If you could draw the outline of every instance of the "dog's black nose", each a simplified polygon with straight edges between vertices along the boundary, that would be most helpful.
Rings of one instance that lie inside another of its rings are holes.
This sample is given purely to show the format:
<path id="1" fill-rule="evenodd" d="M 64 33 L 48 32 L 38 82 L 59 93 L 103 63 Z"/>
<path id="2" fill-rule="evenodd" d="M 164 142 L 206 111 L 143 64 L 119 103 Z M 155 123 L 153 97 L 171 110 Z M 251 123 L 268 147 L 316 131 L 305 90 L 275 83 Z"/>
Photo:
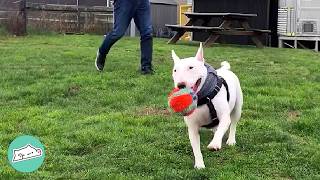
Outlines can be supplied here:
<path id="1" fill-rule="evenodd" d="M 186 85 L 184 83 L 180 83 L 176 86 L 180 89 L 186 88 Z"/>

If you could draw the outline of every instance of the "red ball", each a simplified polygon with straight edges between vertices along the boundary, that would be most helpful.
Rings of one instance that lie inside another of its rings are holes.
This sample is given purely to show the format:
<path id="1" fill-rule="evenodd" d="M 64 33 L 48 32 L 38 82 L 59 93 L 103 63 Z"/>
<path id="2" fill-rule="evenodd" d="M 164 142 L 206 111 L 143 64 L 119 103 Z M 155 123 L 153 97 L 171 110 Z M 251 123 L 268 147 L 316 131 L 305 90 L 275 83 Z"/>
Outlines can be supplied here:
<path id="1" fill-rule="evenodd" d="M 181 89 L 177 88 L 174 88 L 170 93 L 168 96 L 168 104 L 171 110 L 172 111 L 181 115 L 185 116 L 189 115 L 194 111 L 197 106 L 197 97 L 193 92 L 191 89 L 185 88 Z"/>

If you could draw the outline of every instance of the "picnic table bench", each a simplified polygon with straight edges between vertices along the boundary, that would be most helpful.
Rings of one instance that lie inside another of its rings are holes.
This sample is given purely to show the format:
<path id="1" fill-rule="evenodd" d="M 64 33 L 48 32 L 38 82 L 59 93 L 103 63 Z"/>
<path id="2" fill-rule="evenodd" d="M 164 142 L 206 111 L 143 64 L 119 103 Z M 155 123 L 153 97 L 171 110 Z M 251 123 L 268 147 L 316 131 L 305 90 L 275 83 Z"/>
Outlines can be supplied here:
<path id="1" fill-rule="evenodd" d="M 168 42 L 169 44 L 173 44 L 177 42 L 186 32 L 204 32 L 209 34 L 209 36 L 204 43 L 204 46 L 209 46 L 213 44 L 221 35 L 235 35 L 250 36 L 250 37 L 257 47 L 262 48 L 263 44 L 259 38 L 263 35 L 271 32 L 269 30 L 255 29 L 250 27 L 248 20 L 249 18 L 258 16 L 255 14 L 229 13 L 184 13 L 190 20 L 184 25 L 174 25 L 166 24 L 166 28 L 167 27 L 177 32 Z M 214 27 L 208 26 L 212 21 L 217 18 L 222 18 L 222 23 L 218 27 Z M 234 24 L 239 24 L 241 27 L 235 27 Z"/>

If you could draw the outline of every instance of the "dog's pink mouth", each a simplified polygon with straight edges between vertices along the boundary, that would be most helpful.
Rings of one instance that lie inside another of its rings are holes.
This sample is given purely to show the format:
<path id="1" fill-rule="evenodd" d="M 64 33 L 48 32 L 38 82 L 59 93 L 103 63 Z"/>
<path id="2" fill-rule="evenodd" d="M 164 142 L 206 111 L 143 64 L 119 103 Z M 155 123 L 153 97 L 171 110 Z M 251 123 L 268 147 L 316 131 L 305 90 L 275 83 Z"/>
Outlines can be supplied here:
<path id="1" fill-rule="evenodd" d="M 194 92 L 195 94 L 197 92 L 198 88 L 199 87 L 201 82 L 201 78 L 199 78 L 196 82 L 194 86 L 193 85 L 192 89 Z"/>

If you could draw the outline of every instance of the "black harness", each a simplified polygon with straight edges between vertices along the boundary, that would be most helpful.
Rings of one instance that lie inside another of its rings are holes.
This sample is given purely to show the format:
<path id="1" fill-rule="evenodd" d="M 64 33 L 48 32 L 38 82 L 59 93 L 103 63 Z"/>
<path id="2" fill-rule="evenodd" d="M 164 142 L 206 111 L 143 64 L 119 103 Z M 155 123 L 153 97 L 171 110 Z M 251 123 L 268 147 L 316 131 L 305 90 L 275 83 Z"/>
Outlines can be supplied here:
<path id="1" fill-rule="evenodd" d="M 217 113 L 212 102 L 212 99 L 217 95 L 220 90 L 223 84 L 225 86 L 227 93 L 227 99 L 229 103 L 230 95 L 227 83 L 226 82 L 222 77 L 218 77 L 218 80 L 216 85 L 214 89 L 208 96 L 204 97 L 201 99 L 199 99 L 197 105 L 198 107 L 203 105 L 205 104 L 207 105 L 209 109 L 210 115 L 212 122 L 206 125 L 202 126 L 203 127 L 208 128 L 212 128 L 218 125 L 219 124 L 219 120 L 217 116 Z"/>

